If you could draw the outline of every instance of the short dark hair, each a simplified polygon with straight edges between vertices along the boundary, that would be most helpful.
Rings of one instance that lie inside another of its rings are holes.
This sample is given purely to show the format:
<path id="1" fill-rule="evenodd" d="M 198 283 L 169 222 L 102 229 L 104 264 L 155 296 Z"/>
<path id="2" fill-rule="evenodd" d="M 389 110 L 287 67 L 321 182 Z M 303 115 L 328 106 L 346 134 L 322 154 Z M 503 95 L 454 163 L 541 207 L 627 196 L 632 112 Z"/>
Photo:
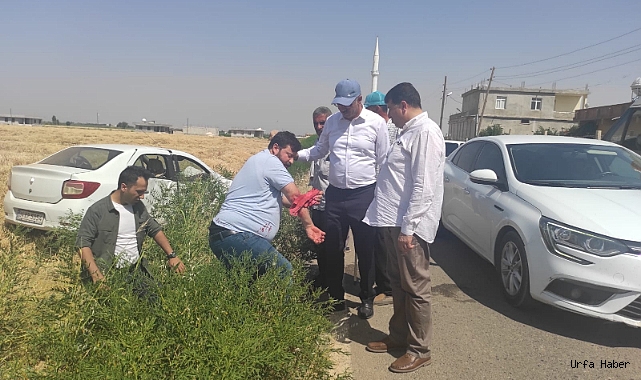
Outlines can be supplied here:
<path id="1" fill-rule="evenodd" d="M 397 105 L 404 101 L 411 107 L 416 108 L 421 108 L 421 101 L 420 96 L 418 92 L 412 84 L 407 82 L 403 82 L 398 84 L 391 89 L 387 94 L 384 99 L 386 103 L 391 103 Z"/>
<path id="2" fill-rule="evenodd" d="M 147 182 L 151 176 L 151 173 L 147 169 L 137 166 L 129 166 L 120 173 L 118 181 L 118 189 L 123 183 L 129 187 L 133 185 L 138 181 L 138 178 L 143 177 Z"/>
<path id="3" fill-rule="evenodd" d="M 319 106 L 321 107 L 317 107 L 313 112 L 313 118 L 315 118 L 320 115 L 323 115 L 328 116 L 332 115 L 332 112 L 328 107 L 324 106 Z"/>
<path id="4" fill-rule="evenodd" d="M 278 144 L 280 148 L 285 148 L 288 146 L 290 146 L 293 152 L 298 152 L 301 148 L 301 144 L 294 134 L 288 131 L 281 131 L 276 134 L 269 142 L 268 149 L 272 148 L 274 144 Z"/>

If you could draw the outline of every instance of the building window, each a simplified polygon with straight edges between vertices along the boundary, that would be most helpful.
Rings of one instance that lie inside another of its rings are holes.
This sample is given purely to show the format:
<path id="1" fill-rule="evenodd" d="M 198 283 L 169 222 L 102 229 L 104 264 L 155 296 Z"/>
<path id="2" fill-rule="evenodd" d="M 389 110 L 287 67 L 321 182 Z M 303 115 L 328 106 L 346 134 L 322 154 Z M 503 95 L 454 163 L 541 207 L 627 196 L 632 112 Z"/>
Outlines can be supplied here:
<path id="1" fill-rule="evenodd" d="M 542 99 L 537 97 L 533 97 L 531 101 L 531 110 L 541 110 L 542 103 Z"/>
<path id="2" fill-rule="evenodd" d="M 528 119 L 521 119 L 521 124 L 530 124 L 530 120 Z"/>
<path id="3" fill-rule="evenodd" d="M 505 109 L 506 107 L 506 101 L 507 97 L 503 96 L 497 96 L 495 105 L 495 109 Z"/>

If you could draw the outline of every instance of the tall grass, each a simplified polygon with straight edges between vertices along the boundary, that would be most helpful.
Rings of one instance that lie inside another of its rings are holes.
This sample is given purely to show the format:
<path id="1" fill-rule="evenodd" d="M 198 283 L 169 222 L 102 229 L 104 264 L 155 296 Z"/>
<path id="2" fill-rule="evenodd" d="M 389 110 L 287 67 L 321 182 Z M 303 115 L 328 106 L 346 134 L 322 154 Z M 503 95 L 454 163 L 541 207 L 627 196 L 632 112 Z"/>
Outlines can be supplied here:
<path id="1" fill-rule="evenodd" d="M 324 316 L 326 306 L 313 303 L 316 296 L 305 282 L 300 260 L 294 260 L 294 277 L 283 277 L 274 269 L 257 278 L 257 265 L 246 257 L 236 261 L 228 270 L 215 259 L 207 244 L 207 226 L 220 206 L 226 190 L 219 183 L 206 179 L 180 183 L 176 189 L 165 192 L 154 208 L 154 214 L 165 223 L 164 229 L 173 247 L 188 268 L 183 276 L 167 269 L 162 251 L 153 242 L 144 244 L 142 255 L 147 258 L 155 281 L 151 289 L 157 296 L 156 302 L 139 299 L 127 278 L 127 272 L 108 275 L 105 286 L 79 286 L 78 265 L 73 246 L 74 226 L 40 238 L 54 244 L 60 284 L 38 301 L 27 321 L 22 321 L 15 312 L 9 319 L 3 314 L 0 342 L 3 377 L 10 378 L 84 379 L 94 377 L 104 379 L 202 379 L 332 379 L 328 332 L 333 326 Z M 21 279 L 0 275 L 0 296 L 10 295 L 13 302 L 33 302 L 15 295 Z M 3 273 L 11 274 L 19 264 L 3 251 L 0 257 Z M 0 297 L 0 311 L 12 309 L 5 297 Z M 18 246 L 8 249 L 16 251 Z"/>

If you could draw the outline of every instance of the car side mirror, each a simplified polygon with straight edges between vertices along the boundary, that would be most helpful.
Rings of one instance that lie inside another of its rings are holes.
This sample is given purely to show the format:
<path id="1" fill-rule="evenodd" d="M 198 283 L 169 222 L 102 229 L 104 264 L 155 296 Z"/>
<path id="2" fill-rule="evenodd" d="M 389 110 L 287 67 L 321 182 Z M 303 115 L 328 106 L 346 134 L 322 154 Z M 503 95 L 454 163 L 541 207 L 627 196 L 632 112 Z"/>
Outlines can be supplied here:
<path id="1" fill-rule="evenodd" d="M 493 186 L 497 188 L 502 191 L 507 191 L 507 187 L 505 183 L 500 182 L 496 174 L 493 170 L 489 169 L 478 169 L 470 172 L 470 180 L 474 183 Z"/>

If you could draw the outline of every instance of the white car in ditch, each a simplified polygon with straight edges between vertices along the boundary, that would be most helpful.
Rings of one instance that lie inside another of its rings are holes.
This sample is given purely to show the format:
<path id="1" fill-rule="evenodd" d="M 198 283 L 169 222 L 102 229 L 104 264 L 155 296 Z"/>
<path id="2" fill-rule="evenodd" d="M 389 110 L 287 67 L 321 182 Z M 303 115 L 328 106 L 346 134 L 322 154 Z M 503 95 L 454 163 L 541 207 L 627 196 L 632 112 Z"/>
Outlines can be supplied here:
<path id="1" fill-rule="evenodd" d="M 445 161 L 442 225 L 493 265 L 505 296 L 510 304 L 519 307 L 533 299 L 578 313 L 641 327 L 641 156 L 621 146 L 606 141 L 552 136 L 519 136 L 514 135 L 476 138 L 467 142 Z"/>
<path id="2" fill-rule="evenodd" d="M 109 194 L 118 187 L 117 182 L 120 172 L 128 166 L 138 166 L 148 169 L 152 174 L 148 186 L 148 193 L 142 201 L 148 206 L 161 187 L 175 185 L 179 178 L 187 178 L 197 176 L 210 176 L 220 180 L 228 187 L 231 181 L 222 177 L 197 158 L 187 153 L 176 150 L 145 146 L 106 144 L 93 144 L 68 147 L 34 164 L 15 166 L 11 169 L 8 181 L 8 191 L 4 199 L 5 222 L 21 225 L 31 228 L 47 230 L 60 226 L 61 219 L 71 214 L 84 213 L 89 206 Z"/>

